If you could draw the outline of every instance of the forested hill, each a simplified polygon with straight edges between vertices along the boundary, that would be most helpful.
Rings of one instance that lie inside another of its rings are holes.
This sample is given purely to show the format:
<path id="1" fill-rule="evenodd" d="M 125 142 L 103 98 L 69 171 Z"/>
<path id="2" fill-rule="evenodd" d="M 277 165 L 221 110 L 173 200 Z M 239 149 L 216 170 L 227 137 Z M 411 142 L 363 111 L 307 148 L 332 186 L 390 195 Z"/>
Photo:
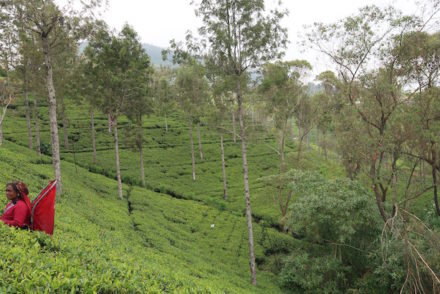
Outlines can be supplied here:
<path id="1" fill-rule="evenodd" d="M 164 61 L 162 58 L 162 50 L 164 50 L 165 49 L 151 44 L 145 43 L 142 44 L 142 45 L 144 49 L 150 57 L 151 63 L 156 66 L 161 65 L 166 66 L 170 66 L 173 64 L 168 60 Z"/>

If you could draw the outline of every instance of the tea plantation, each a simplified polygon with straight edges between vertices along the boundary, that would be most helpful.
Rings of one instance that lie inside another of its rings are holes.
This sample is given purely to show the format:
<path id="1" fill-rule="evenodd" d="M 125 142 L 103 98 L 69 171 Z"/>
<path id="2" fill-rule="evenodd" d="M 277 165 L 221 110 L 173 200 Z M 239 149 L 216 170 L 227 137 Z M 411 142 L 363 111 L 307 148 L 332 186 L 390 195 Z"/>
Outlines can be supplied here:
<path id="1" fill-rule="evenodd" d="M 230 134 L 225 149 L 227 161 L 228 200 L 223 200 L 219 139 L 217 133 L 203 126 L 202 133 L 204 160 L 197 159 L 197 182 L 192 180 L 188 129 L 178 112 L 170 119 L 170 130 L 166 132 L 161 118 L 151 117 L 145 119 L 144 147 L 147 189 L 140 186 L 139 154 L 130 147 L 130 125 L 126 119 L 120 119 L 122 143 L 121 159 L 124 195 L 124 200 L 118 200 L 112 138 L 107 129 L 107 118 L 102 115 L 97 118 L 98 164 L 93 165 L 90 132 L 90 123 L 86 106 L 70 101 L 67 109 L 70 120 L 69 132 L 76 135 L 77 142 L 70 140 L 70 149 L 62 151 L 63 195 L 57 199 L 54 237 L 0 226 L 1 273 L 0 292 L 122 292 L 159 293 L 164 292 L 197 293 L 276 293 L 280 292 L 277 274 L 281 256 L 297 246 L 297 240 L 279 231 L 279 211 L 271 191 L 258 179 L 277 172 L 277 155 L 271 148 L 277 147 L 275 141 L 261 129 L 252 132 L 249 150 L 251 192 L 253 204 L 255 249 L 258 266 L 258 285 L 254 287 L 249 284 L 248 243 L 244 204 L 240 150 L 239 144 L 234 144 Z M 6 142 L 0 147 L 0 183 L 20 179 L 27 183 L 34 198 L 53 176 L 51 157 L 44 155 L 39 159 L 34 151 L 28 149 L 24 113 L 24 109 L 19 102 L 9 110 L 4 129 Z M 49 149 L 49 134 L 46 116 L 47 108 L 41 106 L 40 113 L 41 136 L 43 147 Z M 6 205 L 6 197 L 0 199 L 0 205 Z M 60 142 L 62 142 L 62 130 L 60 126 Z"/>

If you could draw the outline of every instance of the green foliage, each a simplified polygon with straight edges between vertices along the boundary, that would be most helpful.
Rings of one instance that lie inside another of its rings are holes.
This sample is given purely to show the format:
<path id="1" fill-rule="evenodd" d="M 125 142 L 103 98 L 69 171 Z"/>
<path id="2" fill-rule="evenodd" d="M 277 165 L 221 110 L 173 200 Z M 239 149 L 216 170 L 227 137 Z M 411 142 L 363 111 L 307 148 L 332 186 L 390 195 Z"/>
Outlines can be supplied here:
<path id="1" fill-rule="evenodd" d="M 284 286 L 294 287 L 306 292 L 315 292 L 317 288 L 327 293 L 344 292 L 367 272 L 372 269 L 368 261 L 368 254 L 377 247 L 376 241 L 380 231 L 380 222 L 371 197 L 361 185 L 347 179 L 326 180 L 321 176 L 315 173 L 297 171 L 290 187 L 298 197 L 290 208 L 287 224 L 291 232 L 303 239 L 306 243 L 303 249 L 293 253 L 292 257 L 285 264 L 281 274 L 281 281 Z M 306 273 L 308 278 L 304 279 Z"/>
<path id="2" fill-rule="evenodd" d="M 308 241 L 320 243 L 325 242 L 332 242 L 344 244 L 356 244 L 358 239 L 362 237 L 367 242 L 376 236 L 379 224 L 375 214 L 374 203 L 364 187 L 357 183 L 346 179 L 339 179 L 331 181 L 327 181 L 322 177 L 312 172 L 300 172 L 299 170 L 298 175 L 291 185 L 292 190 L 299 196 L 296 202 L 290 207 L 291 213 L 288 224 L 290 229 L 304 236 Z"/>
<path id="3" fill-rule="evenodd" d="M 264 1 L 260 0 L 234 0 L 232 1 L 202 1 L 195 12 L 203 19 L 203 25 L 199 31 L 205 37 L 216 57 L 216 64 L 221 68 L 223 72 L 232 75 L 240 76 L 249 68 L 254 68 L 263 62 L 279 58 L 283 55 L 278 49 L 285 48 L 287 41 L 287 30 L 279 24 L 281 20 L 287 12 L 276 9 L 269 13 L 265 13 L 265 8 Z"/>
<path id="4" fill-rule="evenodd" d="M 285 263 L 284 267 L 280 274 L 280 281 L 282 286 L 299 293 L 344 293 L 343 289 L 346 289 L 347 285 L 347 276 L 349 268 L 343 265 L 341 261 L 333 256 L 314 257 L 304 252 L 295 252 Z"/>

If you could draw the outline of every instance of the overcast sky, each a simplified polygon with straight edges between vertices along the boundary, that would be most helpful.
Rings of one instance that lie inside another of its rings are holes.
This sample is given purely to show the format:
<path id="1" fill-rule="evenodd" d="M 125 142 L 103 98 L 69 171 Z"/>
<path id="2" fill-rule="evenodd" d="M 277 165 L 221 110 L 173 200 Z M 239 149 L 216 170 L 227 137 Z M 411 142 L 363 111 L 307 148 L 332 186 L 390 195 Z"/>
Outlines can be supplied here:
<path id="1" fill-rule="evenodd" d="M 196 31 L 202 22 L 194 15 L 194 6 L 190 5 L 191 0 L 109 0 L 109 6 L 102 16 L 112 28 L 119 30 L 124 23 L 129 23 L 138 33 L 142 42 L 166 48 L 171 39 L 183 40 L 187 30 Z M 290 43 L 286 51 L 286 59 L 308 59 L 317 73 L 325 69 L 330 65 L 320 56 L 313 52 L 300 52 L 298 34 L 302 32 L 304 25 L 320 22 L 330 23 L 355 13 L 362 6 L 373 4 L 383 7 L 387 5 L 392 5 L 406 13 L 413 13 L 416 7 L 413 0 L 306 0 L 302 1 L 290 0 L 283 0 L 282 7 L 289 9 L 289 16 L 282 21 L 283 25 L 288 28 Z M 272 8 L 276 6 L 279 0 L 265 0 L 267 8 Z"/>

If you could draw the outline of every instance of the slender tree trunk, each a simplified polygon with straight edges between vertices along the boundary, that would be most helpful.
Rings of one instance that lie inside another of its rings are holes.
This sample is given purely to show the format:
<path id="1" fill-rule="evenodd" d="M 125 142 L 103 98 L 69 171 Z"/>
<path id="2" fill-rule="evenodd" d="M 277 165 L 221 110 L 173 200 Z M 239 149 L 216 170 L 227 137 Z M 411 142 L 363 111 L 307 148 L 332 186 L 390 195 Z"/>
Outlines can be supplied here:
<path id="1" fill-rule="evenodd" d="M 0 146 L 2 145 L 3 141 L 3 127 L 4 117 L 5 119 L 7 109 L 9 105 L 12 100 L 12 98 L 13 97 L 9 96 L 8 101 L 6 105 L 3 105 L 2 110 L 2 114 L 0 116 Z"/>
<path id="2" fill-rule="evenodd" d="M 115 116 L 115 118 L 111 120 L 113 127 L 114 138 L 115 152 L 116 169 L 118 185 L 118 193 L 119 197 L 121 200 L 123 199 L 122 186 L 121 176 L 120 167 L 119 153 L 118 136 L 117 122 L 117 118 Z"/>
<path id="3" fill-rule="evenodd" d="M 249 183 L 248 174 L 247 154 L 246 149 L 245 129 L 241 97 L 241 90 L 240 77 L 238 77 L 237 84 L 237 94 L 238 106 L 239 122 L 241 130 L 242 155 L 243 165 L 244 187 L 245 192 L 246 212 L 248 230 L 249 242 L 249 259 L 251 278 L 251 283 L 256 286 L 256 267 L 254 249 L 254 244 L 252 222 L 252 217 L 250 199 Z"/>
<path id="4" fill-rule="evenodd" d="M 232 116 L 233 132 L 233 139 L 235 145 L 237 143 L 236 136 L 236 123 L 235 114 L 235 110 L 233 110 L 232 112 Z"/>
<path id="5" fill-rule="evenodd" d="M 328 161 L 327 143 L 326 137 L 326 133 L 324 131 L 323 133 L 323 148 L 325 160 Z"/>
<path id="6" fill-rule="evenodd" d="M 434 192 L 433 190 L 434 196 L 434 200 L 436 212 L 439 217 L 440 215 L 440 210 L 438 198 L 438 186 L 436 172 L 436 160 L 437 162 L 435 150 L 434 151 L 432 147 L 431 151 L 433 164 L 432 167 L 432 174 L 433 184 Z"/>
<path id="7" fill-rule="evenodd" d="M 35 127 L 36 145 L 36 151 L 38 156 L 41 156 L 41 152 L 40 135 L 39 128 L 38 109 L 37 102 L 37 98 L 34 94 L 34 102 L 33 100 L 34 106 L 34 115 Z"/>
<path id="8" fill-rule="evenodd" d="M 32 151 L 33 147 L 32 132 L 31 125 L 31 121 L 29 103 L 29 98 L 27 84 L 27 78 L 25 73 L 24 80 L 24 89 L 25 103 L 26 119 L 27 123 L 27 127 L 28 139 L 29 147 Z"/>
<path id="9" fill-rule="evenodd" d="M 394 217 L 397 211 L 398 200 L 397 183 L 397 178 L 395 166 L 394 165 L 393 170 L 393 206 L 392 217 Z"/>
<path id="10" fill-rule="evenodd" d="M 192 120 L 191 118 L 189 119 L 190 135 L 191 152 L 192 162 L 193 179 L 194 183 L 196 180 L 196 176 L 195 159 L 194 151 L 193 134 Z"/>
<path id="11" fill-rule="evenodd" d="M 379 151 L 376 151 L 376 153 L 373 157 L 371 161 L 370 172 L 370 177 L 372 181 L 372 184 L 373 190 L 375 194 L 376 201 L 379 211 L 379 212 L 383 219 L 386 224 L 388 220 L 388 217 L 384 209 L 382 200 L 382 196 L 379 190 L 378 186 L 376 182 L 376 166 L 377 156 Z"/>
<path id="12" fill-rule="evenodd" d="M 284 228 L 285 222 L 285 218 L 287 210 L 287 207 L 284 207 L 284 205 L 282 197 L 283 187 L 282 176 L 284 164 L 285 141 L 285 140 L 287 125 L 287 119 L 284 124 L 282 132 L 282 136 L 280 146 L 280 156 L 279 177 L 279 190 L 278 197 L 279 205 L 282 216 L 282 224 Z"/>
<path id="13" fill-rule="evenodd" d="M 2 145 L 3 141 L 3 124 L 7 109 L 9 105 L 12 100 L 12 98 L 11 94 L 9 94 L 8 99 L 5 106 L 4 101 L 2 104 L 2 112 L 0 116 L 0 146 Z M 9 75 L 7 70 L 7 84 L 9 84 Z"/>
<path id="14" fill-rule="evenodd" d="M 297 165 L 298 167 L 300 162 L 302 150 L 303 140 L 305 138 L 301 137 L 299 139 L 299 143 L 297 157 Z"/>
<path id="15" fill-rule="evenodd" d="M 310 151 L 310 135 L 309 137 L 310 133 L 309 131 L 306 136 L 306 140 L 307 144 L 306 142 L 307 147 L 307 151 Z"/>
<path id="16" fill-rule="evenodd" d="M 57 185 L 56 189 L 57 195 L 62 195 L 61 169 L 59 147 L 58 127 L 57 123 L 56 104 L 56 98 L 55 89 L 53 83 L 53 76 L 50 53 L 49 45 L 49 41 L 47 36 L 42 36 L 42 41 L 43 53 L 45 62 L 46 74 L 46 80 L 48 92 L 49 100 L 49 108 L 50 130 L 51 135 L 52 157 L 53 164 L 54 168 L 55 178 L 57 181 Z"/>
<path id="17" fill-rule="evenodd" d="M 108 132 L 111 133 L 112 131 L 112 120 L 109 113 L 108 116 Z"/>
<path id="18" fill-rule="evenodd" d="M 254 110 L 253 103 L 252 94 L 250 97 L 250 106 L 251 114 L 252 128 L 255 129 L 256 125 L 255 115 Z"/>
<path id="19" fill-rule="evenodd" d="M 64 143 L 64 148 L 67 150 L 69 150 L 69 146 L 68 131 L 68 123 L 64 109 L 64 105 L 62 108 L 63 125 Z"/>
<path id="20" fill-rule="evenodd" d="M 142 117 L 140 118 L 139 129 L 139 142 L 138 146 L 140 154 L 140 163 L 141 175 L 142 183 L 143 187 L 146 187 L 145 176 L 144 164 L 143 151 L 143 134 L 142 121 Z"/>
<path id="21" fill-rule="evenodd" d="M 220 140 L 221 150 L 222 168 L 223 181 L 224 195 L 224 200 L 227 200 L 227 183 L 226 176 L 225 159 L 224 152 L 223 135 L 223 131 L 221 126 L 220 129 Z"/>
<path id="22" fill-rule="evenodd" d="M 200 127 L 200 123 L 198 123 L 198 139 L 199 149 L 200 155 L 200 159 L 203 160 L 203 153 L 201 140 Z"/>
<path id="23" fill-rule="evenodd" d="M 92 108 L 90 113 L 91 115 L 91 133 L 92 139 L 93 157 L 93 162 L 96 166 L 97 163 L 97 159 L 96 144 L 95 132 L 94 115 L 94 109 Z"/>
<path id="24" fill-rule="evenodd" d="M 168 122 L 167 115 L 165 112 L 165 120 L 166 132 L 168 132 Z"/>
<path id="25" fill-rule="evenodd" d="M 423 180 L 423 184 L 425 188 L 426 185 L 426 177 L 425 168 L 425 164 L 423 160 L 421 162 L 421 172 Z"/>

